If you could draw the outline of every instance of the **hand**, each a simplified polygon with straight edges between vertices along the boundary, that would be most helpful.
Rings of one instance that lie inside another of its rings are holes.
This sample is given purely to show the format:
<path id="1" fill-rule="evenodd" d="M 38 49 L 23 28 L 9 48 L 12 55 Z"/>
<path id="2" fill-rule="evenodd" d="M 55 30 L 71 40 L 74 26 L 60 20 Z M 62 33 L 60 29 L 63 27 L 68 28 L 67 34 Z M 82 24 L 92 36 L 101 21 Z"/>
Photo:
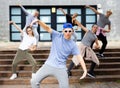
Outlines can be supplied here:
<path id="1" fill-rule="evenodd" d="M 82 76 L 81 75 L 80 79 L 84 79 L 86 77 L 87 73 L 87 72 L 88 71 L 84 72 Z"/>
<path id="2" fill-rule="evenodd" d="M 87 8 L 91 7 L 89 5 L 85 5 L 86 9 Z"/>
<path id="3" fill-rule="evenodd" d="M 57 8 L 60 10 L 62 10 L 62 8 Z"/>
<path id="4" fill-rule="evenodd" d="M 13 21 L 9 21 L 9 24 L 13 24 L 14 22 Z"/>
<path id="5" fill-rule="evenodd" d="M 33 24 L 39 21 L 38 19 L 34 19 L 32 22 L 32 24 Z"/>
<path id="6" fill-rule="evenodd" d="M 100 46 L 98 45 L 93 46 L 96 48 L 94 49 L 100 49 Z"/>
<path id="7" fill-rule="evenodd" d="M 17 5 L 21 7 L 23 5 L 19 4 Z"/>

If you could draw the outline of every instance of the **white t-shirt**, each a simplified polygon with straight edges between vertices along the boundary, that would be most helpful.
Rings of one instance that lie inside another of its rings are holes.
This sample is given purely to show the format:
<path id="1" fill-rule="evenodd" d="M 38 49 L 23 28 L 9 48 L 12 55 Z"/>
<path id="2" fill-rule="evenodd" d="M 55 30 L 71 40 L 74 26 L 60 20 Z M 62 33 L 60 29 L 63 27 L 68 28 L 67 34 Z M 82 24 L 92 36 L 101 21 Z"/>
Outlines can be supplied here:
<path id="1" fill-rule="evenodd" d="M 32 45 L 37 45 L 36 42 L 36 38 L 34 37 L 32 37 L 26 34 L 26 32 L 23 32 L 23 39 L 19 47 L 19 49 L 23 50 L 30 49 L 28 48 Z"/>

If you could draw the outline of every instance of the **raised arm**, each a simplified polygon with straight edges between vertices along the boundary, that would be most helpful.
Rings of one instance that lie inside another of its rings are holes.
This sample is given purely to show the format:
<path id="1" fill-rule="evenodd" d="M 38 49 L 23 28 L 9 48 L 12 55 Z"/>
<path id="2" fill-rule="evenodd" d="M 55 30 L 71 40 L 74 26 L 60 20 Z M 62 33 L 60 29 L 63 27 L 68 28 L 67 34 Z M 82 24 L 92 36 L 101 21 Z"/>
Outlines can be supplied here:
<path id="1" fill-rule="evenodd" d="M 23 33 L 23 31 L 20 27 L 19 29 L 19 25 L 18 27 L 15 22 L 11 21 L 9 21 L 9 24 L 13 24 L 16 28 L 16 29 L 22 33 Z"/>
<path id="2" fill-rule="evenodd" d="M 61 10 L 64 15 L 66 15 L 66 12 L 61 8 L 58 9 Z"/>
<path id="3" fill-rule="evenodd" d="M 86 77 L 87 73 L 87 69 L 84 61 L 81 55 L 78 55 L 76 56 L 78 60 L 81 65 L 84 72 L 80 79 L 82 79 Z"/>
<path id="4" fill-rule="evenodd" d="M 39 25 L 45 30 L 50 33 L 52 33 L 52 28 L 51 28 L 46 24 L 40 20 L 36 19 L 35 20 L 34 19 L 32 23 L 34 23 L 38 22 Z"/>
<path id="5" fill-rule="evenodd" d="M 26 9 L 21 5 L 19 5 L 23 11 L 26 15 L 29 15 L 31 13 L 28 13 Z"/>
<path id="6" fill-rule="evenodd" d="M 97 14 L 100 14 L 97 10 L 89 5 L 84 6 L 88 8 L 89 8 Z"/>
<path id="7" fill-rule="evenodd" d="M 88 29 L 81 24 L 78 20 L 75 20 L 75 23 L 80 27 L 81 27 L 82 30 L 86 32 L 88 32 Z"/>

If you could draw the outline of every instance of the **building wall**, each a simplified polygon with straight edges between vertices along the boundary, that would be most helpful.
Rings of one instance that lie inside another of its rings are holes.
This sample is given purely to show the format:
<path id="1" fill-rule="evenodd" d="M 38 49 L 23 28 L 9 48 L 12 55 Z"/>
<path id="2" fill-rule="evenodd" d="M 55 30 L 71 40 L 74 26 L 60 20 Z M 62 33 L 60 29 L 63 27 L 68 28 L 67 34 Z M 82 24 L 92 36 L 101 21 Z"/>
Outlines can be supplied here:
<path id="1" fill-rule="evenodd" d="M 106 36 L 108 36 L 108 40 L 111 41 L 119 41 L 120 35 L 119 36 L 120 32 L 120 28 L 119 30 L 120 22 L 119 20 L 120 16 L 120 10 L 119 12 L 120 4 L 119 6 L 120 1 L 118 0 L 7 0 L 9 1 L 4 0 L 0 0 L 0 40 L 5 41 L 9 41 L 9 22 L 8 24 L 9 18 L 9 6 L 12 5 L 22 4 L 23 5 L 35 5 L 33 6 L 38 5 L 38 6 L 42 5 L 40 6 L 47 5 L 45 6 L 50 5 L 54 5 L 52 6 L 57 5 L 95 5 L 100 4 L 102 5 L 103 13 L 105 13 L 107 9 L 111 9 L 113 11 L 113 15 L 110 17 L 111 23 L 112 21 L 112 25 L 111 32 Z"/>

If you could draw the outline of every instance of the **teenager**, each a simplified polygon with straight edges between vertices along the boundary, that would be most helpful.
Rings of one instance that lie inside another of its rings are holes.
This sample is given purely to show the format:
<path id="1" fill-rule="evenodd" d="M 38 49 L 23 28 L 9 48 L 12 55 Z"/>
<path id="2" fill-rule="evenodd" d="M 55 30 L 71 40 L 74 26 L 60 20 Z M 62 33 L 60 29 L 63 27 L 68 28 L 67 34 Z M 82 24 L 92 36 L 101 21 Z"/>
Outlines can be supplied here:
<path id="1" fill-rule="evenodd" d="M 34 34 L 32 28 L 33 27 L 28 26 L 27 28 L 26 26 L 26 31 L 24 31 L 20 28 L 12 21 L 10 21 L 10 24 L 13 24 L 16 28 L 21 33 L 23 37 L 23 39 L 18 49 L 13 61 L 12 66 L 12 73 L 13 73 L 11 77 L 9 78 L 12 80 L 16 78 L 17 78 L 16 68 L 19 62 L 23 59 L 27 59 L 28 61 L 32 66 L 32 76 L 34 76 L 36 71 L 36 68 L 37 64 L 33 57 L 30 53 L 29 51 L 33 51 L 36 50 L 36 45 L 37 47 L 36 41 L 36 37 L 35 39 Z"/>
<path id="2" fill-rule="evenodd" d="M 78 26 L 75 21 L 76 21 L 76 19 L 78 15 L 79 14 L 75 13 L 71 16 L 71 15 L 66 13 L 63 8 L 59 8 L 59 10 L 61 10 L 64 15 L 65 17 L 66 15 L 66 23 L 71 23 L 73 27 L 74 26 L 77 26 L 76 30 L 78 30 Z M 73 35 L 73 39 L 76 43 L 77 41 L 77 36 L 75 30 L 74 30 L 73 34 L 72 37 Z"/>
<path id="3" fill-rule="evenodd" d="M 36 40 L 37 44 L 39 40 L 39 35 L 37 31 L 38 25 L 37 23 L 32 23 L 32 21 L 38 18 L 39 14 L 39 13 L 36 9 L 33 14 L 29 13 L 22 5 L 18 5 L 20 6 L 22 10 L 25 14 L 27 16 L 26 19 L 26 23 L 24 29 L 23 27 L 23 31 L 26 31 L 26 27 L 31 26 L 33 30 L 33 32 L 35 36 L 37 41 Z"/>
<path id="4" fill-rule="evenodd" d="M 31 80 L 31 84 L 32 88 L 39 88 L 39 84 L 40 84 L 42 80 L 49 76 L 55 76 L 59 83 L 59 88 L 69 88 L 68 76 L 67 71 L 66 64 L 66 60 L 67 60 L 69 55 L 71 54 L 76 55 L 78 60 L 82 67 L 84 71 L 84 72 L 81 78 L 79 79 L 83 79 L 86 75 L 87 73 L 86 66 L 83 59 L 80 54 L 79 50 L 76 44 L 71 38 L 73 31 L 72 25 L 69 23 L 65 23 L 63 26 L 63 33 L 60 33 L 54 30 L 47 25 L 43 22 L 39 20 L 38 23 L 40 26 L 52 35 L 52 44 L 49 56 L 45 63 L 36 73 L 35 75 Z"/>
<path id="5" fill-rule="evenodd" d="M 85 31 L 85 34 L 82 40 L 81 39 L 81 44 L 79 46 L 81 53 L 82 57 L 86 60 L 88 60 L 92 61 L 91 64 L 91 66 L 88 72 L 88 75 L 93 78 L 95 78 L 94 69 L 97 63 L 97 65 L 99 65 L 99 61 L 96 55 L 92 49 L 91 50 L 91 45 L 95 40 L 96 45 L 95 49 L 96 47 L 98 50 L 99 46 L 99 45 L 97 37 L 95 34 L 97 30 L 98 26 L 94 24 L 95 25 L 93 25 L 91 30 L 89 30 L 80 23 L 79 24 L 79 28 L 80 26 L 82 30 Z M 71 62 L 69 67 L 68 68 L 68 72 L 69 76 L 73 75 L 71 74 L 71 70 L 75 64 L 77 66 L 79 63 L 77 59 L 75 58 L 73 58 Z"/>
<path id="6" fill-rule="evenodd" d="M 107 45 L 107 42 L 106 33 L 109 33 L 111 29 L 111 20 L 110 22 L 109 18 L 112 14 L 112 11 L 110 10 L 107 11 L 106 14 L 103 14 L 99 12 L 94 8 L 88 5 L 85 6 L 88 8 L 89 8 L 97 14 L 99 15 L 99 18 L 97 22 L 98 28 L 97 32 L 96 33 L 96 34 L 98 38 L 102 43 L 102 46 L 100 50 L 98 55 L 102 57 L 104 57 L 103 52 L 104 52 Z M 106 25 L 108 28 L 109 29 L 104 29 L 105 27 Z"/>

